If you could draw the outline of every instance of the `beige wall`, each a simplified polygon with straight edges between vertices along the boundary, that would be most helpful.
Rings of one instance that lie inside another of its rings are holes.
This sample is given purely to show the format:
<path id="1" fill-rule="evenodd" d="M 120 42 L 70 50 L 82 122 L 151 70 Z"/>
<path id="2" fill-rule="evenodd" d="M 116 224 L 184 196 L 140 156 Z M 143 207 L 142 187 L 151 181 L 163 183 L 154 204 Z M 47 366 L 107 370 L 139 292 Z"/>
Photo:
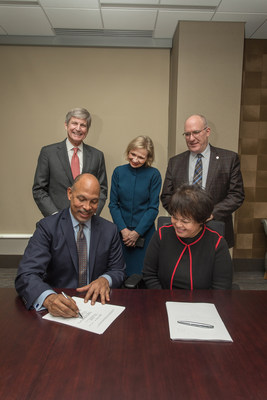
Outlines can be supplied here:
<path id="1" fill-rule="evenodd" d="M 73 107 L 86 107 L 92 114 L 92 126 L 85 142 L 102 150 L 105 155 L 109 184 L 113 168 L 125 162 L 123 155 L 126 146 L 131 139 L 140 134 L 150 135 L 154 142 L 156 153 L 155 165 L 164 176 L 167 162 L 169 71 L 169 50 L 153 49 L 117 49 L 37 47 L 0 46 L 1 125 L 0 176 L 2 186 L 0 200 L 0 234 L 33 233 L 36 221 L 42 217 L 32 198 L 31 190 L 39 149 L 44 145 L 63 140 L 66 135 L 64 128 L 64 120 L 66 112 Z M 102 215 L 110 220 L 109 210 L 106 205 Z"/>
<path id="2" fill-rule="evenodd" d="M 14 234 L 20 242 L 19 234 L 31 234 L 41 215 L 32 198 L 31 188 L 38 155 L 42 146 L 65 139 L 64 120 L 66 112 L 73 107 L 87 107 L 92 114 L 93 122 L 86 142 L 102 150 L 105 155 L 109 183 L 114 167 L 125 162 L 123 155 L 126 146 L 131 139 L 140 134 L 146 134 L 152 137 L 156 151 L 156 165 L 164 178 L 168 157 L 185 150 L 186 146 L 182 135 L 184 119 L 192 113 L 202 113 L 207 116 L 212 132 L 210 141 L 213 145 L 237 151 L 238 147 L 244 33 L 243 23 L 181 22 L 176 31 L 170 58 L 170 50 L 164 49 L 74 48 L 60 47 L 0 46 L 0 78 L 1 120 L 0 175 L 2 186 L 0 201 L 0 234 Z M 2 239 L 0 243 L 0 254 L 10 254 L 12 249 L 17 253 L 15 239 Z M 111 219 L 107 205 L 101 214 L 106 218 Z M 167 215 L 161 206 L 160 214 Z"/>
<path id="3" fill-rule="evenodd" d="M 211 131 L 210 141 L 214 146 L 226 148 L 231 150 L 238 151 L 238 146 L 240 111 L 242 72 L 244 33 L 244 23 L 198 22 L 180 22 L 174 37 L 174 44 L 171 56 L 171 78 L 177 86 L 171 87 L 171 91 L 178 93 L 173 97 L 175 103 L 169 106 L 176 109 L 176 113 L 172 113 L 170 125 L 172 140 L 173 144 L 170 149 L 170 156 L 188 149 L 182 136 L 184 121 L 190 114 L 199 113 L 207 117 Z"/>

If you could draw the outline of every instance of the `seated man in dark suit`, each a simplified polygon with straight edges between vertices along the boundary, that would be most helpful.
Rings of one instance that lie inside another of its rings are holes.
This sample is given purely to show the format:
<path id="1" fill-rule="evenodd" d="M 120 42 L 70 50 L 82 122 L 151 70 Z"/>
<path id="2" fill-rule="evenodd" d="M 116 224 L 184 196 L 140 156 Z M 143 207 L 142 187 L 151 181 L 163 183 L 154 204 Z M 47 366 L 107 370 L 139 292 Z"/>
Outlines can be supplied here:
<path id="1" fill-rule="evenodd" d="M 90 299 L 93 306 L 99 295 L 102 303 L 109 300 L 110 288 L 120 287 L 125 277 L 125 267 L 119 235 L 115 224 L 95 215 L 98 205 L 100 193 L 100 186 L 98 181 L 92 174 L 82 174 L 76 178 L 72 187 L 67 192 L 71 207 L 65 209 L 54 215 L 44 218 L 37 224 L 37 228 L 29 242 L 19 266 L 15 284 L 16 289 L 28 309 L 34 307 L 37 311 L 45 307 L 54 316 L 73 317 L 78 316 L 78 308 L 73 300 L 55 292 L 52 288 L 77 288 L 77 292 L 85 292 L 85 303 Z"/>

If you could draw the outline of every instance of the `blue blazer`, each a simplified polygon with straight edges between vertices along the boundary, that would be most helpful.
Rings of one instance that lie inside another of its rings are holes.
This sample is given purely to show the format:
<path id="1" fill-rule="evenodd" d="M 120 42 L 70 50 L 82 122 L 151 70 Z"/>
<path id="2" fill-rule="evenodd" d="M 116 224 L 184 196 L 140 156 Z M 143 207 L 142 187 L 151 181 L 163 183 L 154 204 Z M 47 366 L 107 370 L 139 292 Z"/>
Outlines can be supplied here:
<path id="1" fill-rule="evenodd" d="M 156 168 L 143 166 L 139 168 L 132 168 L 129 163 L 121 166 L 116 167 L 113 173 L 111 187 L 109 208 L 114 222 L 120 231 L 125 228 L 135 229 L 141 236 L 145 235 L 148 230 L 154 225 L 155 218 L 157 217 L 159 204 L 159 195 L 161 187 L 161 177 L 160 173 Z"/>
<path id="2" fill-rule="evenodd" d="M 53 288 L 78 288 L 78 256 L 74 232 L 69 211 L 69 209 L 65 209 L 57 214 L 44 218 L 37 224 L 37 228 L 29 242 L 19 266 L 17 276 L 15 282 L 15 287 L 18 293 L 22 298 L 27 308 L 30 308 L 37 297 L 46 290 Z M 116 225 L 98 216 L 93 216 L 91 222 L 91 236 L 89 262 L 89 272 L 90 282 L 96 279 L 103 274 L 107 274 L 112 278 L 112 288 L 120 287 L 125 277 L 125 265 L 123 257 L 121 244 Z"/>

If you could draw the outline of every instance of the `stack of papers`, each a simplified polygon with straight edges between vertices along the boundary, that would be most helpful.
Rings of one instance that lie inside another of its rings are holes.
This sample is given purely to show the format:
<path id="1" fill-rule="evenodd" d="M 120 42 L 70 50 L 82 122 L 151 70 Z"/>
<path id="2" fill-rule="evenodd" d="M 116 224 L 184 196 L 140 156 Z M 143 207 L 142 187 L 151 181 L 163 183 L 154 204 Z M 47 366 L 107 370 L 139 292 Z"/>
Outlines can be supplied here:
<path id="1" fill-rule="evenodd" d="M 175 302 L 166 302 L 169 325 L 170 335 L 171 340 L 186 340 L 223 341 L 227 341 L 231 342 L 233 341 L 226 328 L 214 304 L 206 303 L 197 303 Z"/>
<path id="2" fill-rule="evenodd" d="M 88 303 L 84 303 L 84 299 L 76 297 L 73 297 L 73 299 L 76 303 L 83 318 L 70 318 L 56 317 L 48 313 L 43 318 L 47 320 L 57 322 L 68 325 L 95 333 L 99 334 L 103 334 L 113 321 L 124 311 L 125 307 L 121 306 L 117 306 L 108 304 L 103 305 L 97 302 L 92 306 L 90 300 Z"/>

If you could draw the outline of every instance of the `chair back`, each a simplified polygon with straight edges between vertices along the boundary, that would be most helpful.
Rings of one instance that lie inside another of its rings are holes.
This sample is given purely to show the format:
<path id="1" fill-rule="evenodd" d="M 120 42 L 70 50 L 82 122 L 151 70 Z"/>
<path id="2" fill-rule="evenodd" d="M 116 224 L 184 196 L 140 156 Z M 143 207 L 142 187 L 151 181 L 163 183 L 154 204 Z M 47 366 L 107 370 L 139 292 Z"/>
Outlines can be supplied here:
<path id="1" fill-rule="evenodd" d="M 171 223 L 171 217 L 169 216 L 159 216 L 157 220 L 157 231 L 160 227 L 164 226 L 172 224 Z"/>
<path id="2" fill-rule="evenodd" d="M 262 219 L 261 222 L 263 225 L 264 231 L 267 237 L 267 219 Z"/>

